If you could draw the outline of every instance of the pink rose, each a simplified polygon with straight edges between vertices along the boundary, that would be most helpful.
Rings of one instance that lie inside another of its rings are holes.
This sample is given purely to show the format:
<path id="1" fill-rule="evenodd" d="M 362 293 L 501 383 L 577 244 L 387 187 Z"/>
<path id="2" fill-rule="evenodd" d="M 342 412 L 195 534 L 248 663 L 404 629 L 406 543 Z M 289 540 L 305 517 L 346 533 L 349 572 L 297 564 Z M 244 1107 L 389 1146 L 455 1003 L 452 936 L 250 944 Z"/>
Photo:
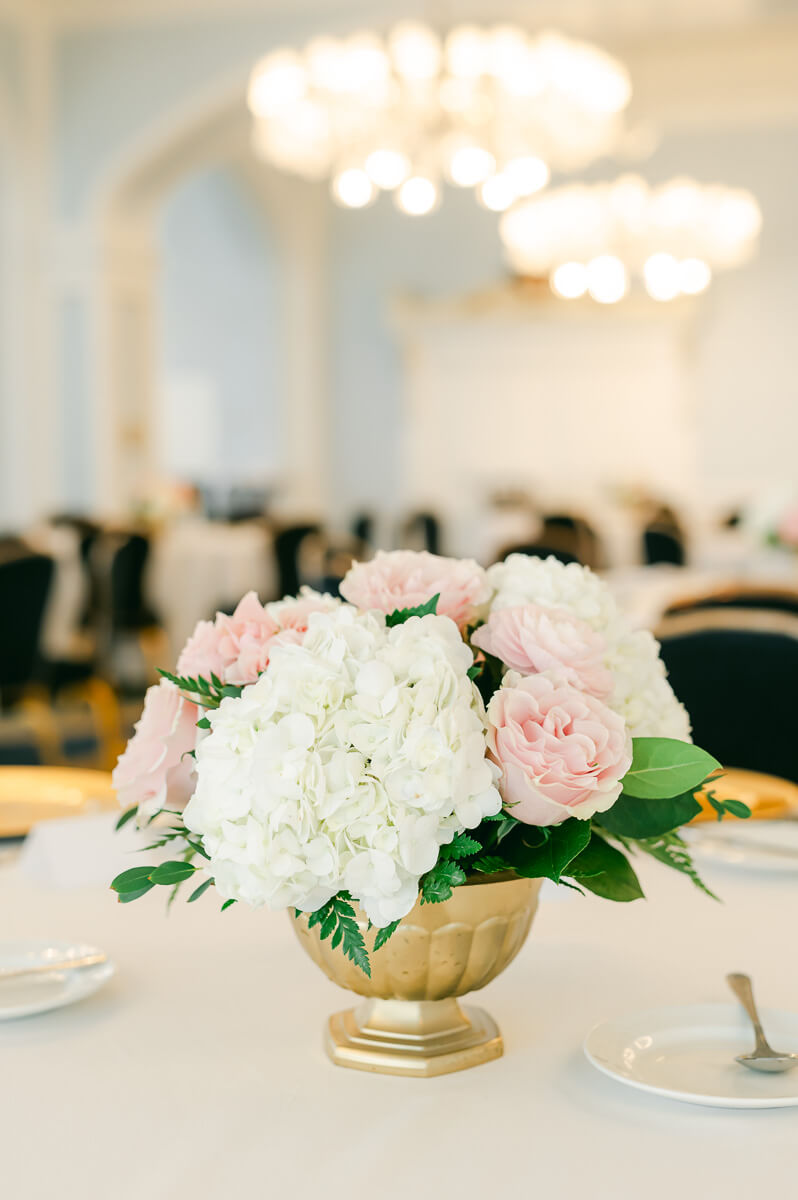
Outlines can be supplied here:
<path id="1" fill-rule="evenodd" d="M 362 610 L 377 609 L 387 615 L 397 609 L 417 607 L 439 594 L 437 614 L 452 618 L 461 628 L 477 616 L 481 606 L 487 603 L 491 595 L 485 571 L 473 560 L 447 558 L 426 552 L 400 551 L 380 552 L 369 562 L 353 564 L 340 586 L 341 596 Z"/>
<path id="2" fill-rule="evenodd" d="M 213 673 L 225 682 L 241 684 L 254 682 L 268 664 L 268 645 L 281 628 L 260 603 L 254 591 L 244 595 L 231 617 L 219 612 L 213 622 L 200 621 L 178 659 L 177 673 L 181 675 L 209 677 Z"/>
<path id="3" fill-rule="evenodd" d="M 500 787 L 506 807 L 519 821 L 538 826 L 556 825 L 571 817 L 586 819 L 613 806 L 622 789 L 621 780 L 632 764 L 631 741 L 623 719 L 596 698 L 568 686 L 556 684 L 544 674 L 521 677 L 510 672 L 503 687 L 495 693 L 488 707 L 488 744 L 492 755 L 502 768 L 503 776 Z"/>
<path id="4" fill-rule="evenodd" d="M 784 513 L 778 527 L 778 537 L 781 542 L 789 546 L 798 547 L 798 503 Z"/>
<path id="5" fill-rule="evenodd" d="M 153 816 L 165 807 L 183 810 L 194 790 L 193 759 L 187 753 L 195 748 L 198 733 L 196 724 L 200 717 L 200 710 L 196 705 L 183 698 L 177 687 L 166 679 L 151 687 L 146 693 L 143 711 L 133 735 L 113 772 L 112 780 L 123 808 L 138 805 L 139 822 Z"/>
<path id="6" fill-rule="evenodd" d="M 254 592 L 246 593 L 231 616 L 219 612 L 213 622 L 201 620 L 181 653 L 177 666 L 178 674 L 194 677 L 198 675 L 208 678 L 214 673 L 225 683 L 244 684 L 253 683 L 266 668 L 273 645 L 299 641 L 306 630 L 311 612 L 328 610 L 337 603 L 332 598 L 307 590 L 298 598 L 291 597 L 263 607 Z"/>
<path id="7" fill-rule="evenodd" d="M 487 653 L 496 657 L 509 668 L 525 675 L 548 672 L 551 676 L 602 699 L 609 695 L 613 687 L 612 673 L 603 665 L 607 648 L 605 639 L 588 625 L 564 610 L 528 604 L 494 611 L 486 624 L 478 629 L 472 637 L 472 643 Z"/>

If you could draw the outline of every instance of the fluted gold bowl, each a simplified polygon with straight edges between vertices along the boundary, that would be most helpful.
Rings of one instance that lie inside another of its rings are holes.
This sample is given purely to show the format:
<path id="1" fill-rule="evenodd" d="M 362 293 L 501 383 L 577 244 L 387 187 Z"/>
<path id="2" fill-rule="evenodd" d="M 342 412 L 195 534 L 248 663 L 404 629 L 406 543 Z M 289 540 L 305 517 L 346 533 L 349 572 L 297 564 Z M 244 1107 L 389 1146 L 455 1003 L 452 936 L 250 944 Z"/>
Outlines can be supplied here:
<path id="1" fill-rule="evenodd" d="M 366 998 L 358 1007 L 334 1014 L 328 1022 L 326 1048 L 334 1063 L 367 1071 L 416 1076 L 432 1076 L 459 1070 L 499 1057 L 503 1051 L 502 1038 L 492 1018 L 480 1008 L 459 1006 L 456 998 L 485 986 L 510 964 L 526 940 L 537 906 L 541 880 L 509 878 L 484 882 L 478 881 L 456 888 L 449 900 L 436 904 L 416 904 L 384 947 L 374 953 L 375 929 L 368 930 L 368 920 L 358 908 L 355 912 L 369 952 L 371 979 L 320 936 L 318 926 L 308 930 L 308 917 L 290 918 L 302 947 L 332 981 Z"/>

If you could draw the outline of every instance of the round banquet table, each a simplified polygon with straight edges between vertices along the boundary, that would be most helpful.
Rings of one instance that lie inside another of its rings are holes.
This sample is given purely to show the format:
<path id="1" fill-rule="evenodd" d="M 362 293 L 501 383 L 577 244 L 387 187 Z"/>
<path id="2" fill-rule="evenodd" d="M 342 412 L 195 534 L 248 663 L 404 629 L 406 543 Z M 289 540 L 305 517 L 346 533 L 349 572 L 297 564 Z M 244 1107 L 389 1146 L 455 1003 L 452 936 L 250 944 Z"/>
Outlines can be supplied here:
<path id="1" fill-rule="evenodd" d="M 798 1009 L 798 959 L 791 946 L 798 919 L 797 878 L 706 873 L 725 900 L 720 905 L 698 893 L 687 880 L 653 864 L 641 873 L 649 901 L 620 906 L 560 889 L 545 895 L 528 943 L 515 963 L 477 998 L 497 1020 L 505 1038 L 505 1057 L 467 1072 L 430 1079 L 394 1078 L 335 1068 L 322 1052 L 322 1026 L 330 1012 L 348 1005 L 350 997 L 328 982 L 298 948 L 285 916 L 235 907 L 222 915 L 212 894 L 189 906 L 177 902 L 168 917 L 157 893 L 122 907 L 104 886 L 54 887 L 34 883 L 11 855 L 0 859 L 0 940 L 72 938 L 95 942 L 114 957 L 118 974 L 105 989 L 71 1008 L 0 1024 L 0 1194 L 20 1200 L 180 1200 L 294 1196 L 337 1200 L 448 1196 L 476 1200 L 492 1194 L 610 1200 L 780 1197 L 794 1194 L 790 1153 L 798 1125 L 796 1110 L 715 1110 L 662 1099 L 628 1088 L 598 1074 L 583 1058 L 580 1043 L 592 1024 L 604 1018 L 663 1004 L 727 1001 L 726 971 L 749 971 L 764 1006 Z"/>

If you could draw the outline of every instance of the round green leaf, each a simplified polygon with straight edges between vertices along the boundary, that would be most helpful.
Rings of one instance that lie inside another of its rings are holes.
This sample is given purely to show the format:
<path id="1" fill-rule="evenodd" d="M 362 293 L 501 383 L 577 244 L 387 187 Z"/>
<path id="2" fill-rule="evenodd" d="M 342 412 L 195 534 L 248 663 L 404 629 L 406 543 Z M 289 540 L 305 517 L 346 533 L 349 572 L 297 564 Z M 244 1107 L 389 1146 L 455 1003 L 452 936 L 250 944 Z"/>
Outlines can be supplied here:
<path id="1" fill-rule="evenodd" d="M 647 799 L 665 799 L 674 797 L 697 789 L 709 775 L 720 768 L 720 764 L 709 754 L 698 746 L 674 739 L 660 738 L 634 738 L 633 743 L 633 762 L 623 781 L 623 790 L 627 795 Z"/>

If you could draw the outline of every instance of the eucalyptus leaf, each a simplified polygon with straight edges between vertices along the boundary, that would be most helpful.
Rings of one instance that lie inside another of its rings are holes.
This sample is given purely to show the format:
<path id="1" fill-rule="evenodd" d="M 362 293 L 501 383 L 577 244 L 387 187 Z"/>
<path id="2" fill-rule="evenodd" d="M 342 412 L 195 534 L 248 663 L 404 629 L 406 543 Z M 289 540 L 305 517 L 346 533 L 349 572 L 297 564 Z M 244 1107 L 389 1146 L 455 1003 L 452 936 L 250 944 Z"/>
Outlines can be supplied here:
<path id="1" fill-rule="evenodd" d="M 142 897 L 152 890 L 155 885 L 148 881 L 146 884 L 136 890 L 118 894 L 118 901 L 123 904 L 132 902 Z"/>
<path id="2" fill-rule="evenodd" d="M 675 739 L 663 738 L 634 738 L 633 743 L 633 762 L 623 781 L 623 790 L 627 795 L 645 799 L 667 799 L 695 790 L 715 771 L 721 768 L 716 759 L 696 745 Z"/>
<path id="3" fill-rule="evenodd" d="M 214 882 L 213 878 L 208 878 L 199 885 L 191 894 L 188 898 L 188 903 L 194 902 L 198 899 L 212 886 Z"/>
<path id="4" fill-rule="evenodd" d="M 134 805 L 125 810 L 116 823 L 115 830 L 118 831 L 122 829 L 129 821 L 135 817 L 138 811 L 138 805 Z"/>
<path id="5" fill-rule="evenodd" d="M 118 875 L 112 880 L 111 888 L 121 895 L 139 890 L 150 882 L 150 876 L 154 869 L 151 865 L 132 867 Z"/>
<path id="6" fill-rule="evenodd" d="M 178 861 L 168 861 L 151 870 L 150 879 L 154 884 L 169 886 L 179 883 L 188 878 L 196 871 L 197 867 L 192 862 Z"/>

